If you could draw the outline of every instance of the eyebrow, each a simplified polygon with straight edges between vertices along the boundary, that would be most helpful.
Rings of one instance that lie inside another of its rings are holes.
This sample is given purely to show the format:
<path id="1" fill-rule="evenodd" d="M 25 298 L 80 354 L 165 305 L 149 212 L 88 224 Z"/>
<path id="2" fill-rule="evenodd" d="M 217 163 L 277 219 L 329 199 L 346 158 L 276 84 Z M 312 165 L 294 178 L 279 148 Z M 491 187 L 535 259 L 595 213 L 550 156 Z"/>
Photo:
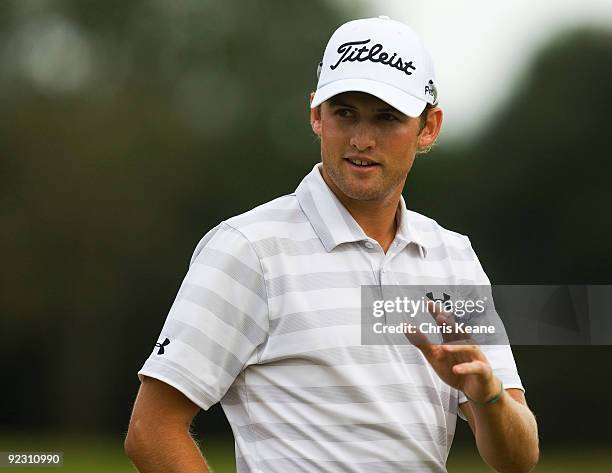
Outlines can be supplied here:
<path id="1" fill-rule="evenodd" d="M 333 97 L 329 99 L 330 106 L 343 107 L 353 109 L 358 109 L 353 105 L 349 104 L 336 97 Z M 386 107 L 376 109 L 376 112 L 380 113 L 389 112 L 401 114 L 403 113 L 393 107 L 387 105 Z"/>

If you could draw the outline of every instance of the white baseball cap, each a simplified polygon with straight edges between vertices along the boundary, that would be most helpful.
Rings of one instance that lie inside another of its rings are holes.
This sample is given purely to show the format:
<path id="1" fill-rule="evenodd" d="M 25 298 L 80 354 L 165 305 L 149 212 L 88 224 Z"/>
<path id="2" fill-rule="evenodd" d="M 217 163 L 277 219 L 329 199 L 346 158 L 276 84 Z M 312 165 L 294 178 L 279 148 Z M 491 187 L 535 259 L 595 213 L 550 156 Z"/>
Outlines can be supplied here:
<path id="1" fill-rule="evenodd" d="M 430 56 L 416 33 L 405 24 L 385 17 L 352 20 L 340 26 L 332 35 L 326 47 L 322 61 L 319 65 L 317 90 L 311 103 L 311 109 L 335 95 L 350 91 L 359 91 L 374 95 L 406 115 L 417 118 L 423 111 L 427 103 L 437 105 L 437 94 L 433 64 Z"/>

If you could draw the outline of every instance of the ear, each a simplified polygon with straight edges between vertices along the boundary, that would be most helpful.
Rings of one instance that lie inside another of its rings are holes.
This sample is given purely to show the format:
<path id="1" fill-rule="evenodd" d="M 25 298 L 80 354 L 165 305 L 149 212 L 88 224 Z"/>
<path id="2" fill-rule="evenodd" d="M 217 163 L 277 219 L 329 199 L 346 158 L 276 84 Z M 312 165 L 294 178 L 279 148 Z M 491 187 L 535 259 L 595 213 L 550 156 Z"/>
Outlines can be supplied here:
<path id="1" fill-rule="evenodd" d="M 321 136 L 321 113 L 320 115 L 321 106 L 310 109 L 310 121 L 311 127 L 313 131 L 317 136 Z M 312 103 L 315 93 L 311 91 L 310 98 L 310 103 Z"/>
<path id="2" fill-rule="evenodd" d="M 425 150 L 432 146 L 440 133 L 443 119 L 443 112 L 438 106 L 429 111 L 425 124 L 418 137 L 418 150 Z"/>

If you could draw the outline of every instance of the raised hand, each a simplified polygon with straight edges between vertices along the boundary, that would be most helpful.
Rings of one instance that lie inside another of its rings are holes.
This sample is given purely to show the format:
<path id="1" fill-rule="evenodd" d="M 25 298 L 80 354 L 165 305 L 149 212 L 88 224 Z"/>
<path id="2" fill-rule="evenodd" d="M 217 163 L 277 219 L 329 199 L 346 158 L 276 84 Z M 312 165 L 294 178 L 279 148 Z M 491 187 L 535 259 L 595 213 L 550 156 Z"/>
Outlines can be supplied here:
<path id="1" fill-rule="evenodd" d="M 440 310 L 435 304 L 430 303 L 427 308 L 438 326 L 448 326 L 451 330 L 442 333 L 444 344 L 433 344 L 425 334 L 418 330 L 414 333 L 407 333 L 406 335 L 410 342 L 420 350 L 438 375 L 444 382 L 453 387 L 464 392 L 468 398 L 478 403 L 485 403 L 495 398 L 501 389 L 501 383 L 493 374 L 491 366 L 485 355 L 475 343 L 469 337 L 452 329 L 455 325 L 453 314 Z"/>

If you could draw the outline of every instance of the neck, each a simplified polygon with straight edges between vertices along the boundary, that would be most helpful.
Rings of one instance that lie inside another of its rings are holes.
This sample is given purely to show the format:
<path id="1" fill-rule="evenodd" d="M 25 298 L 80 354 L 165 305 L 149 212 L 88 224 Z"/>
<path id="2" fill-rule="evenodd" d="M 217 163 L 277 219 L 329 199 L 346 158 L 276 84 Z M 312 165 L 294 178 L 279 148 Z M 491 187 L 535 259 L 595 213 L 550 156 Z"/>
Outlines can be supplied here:
<path id="1" fill-rule="evenodd" d="M 367 236 L 377 241 L 386 253 L 394 239 L 397 231 L 396 215 L 399 199 L 394 202 L 388 202 L 377 204 L 372 202 L 350 201 L 346 202 L 339 198 L 348 211 L 364 231 Z"/>
<path id="2" fill-rule="evenodd" d="M 367 236 L 377 241 L 386 253 L 395 237 L 397 229 L 396 213 L 397 213 L 401 192 L 401 187 L 388 196 L 381 200 L 364 201 L 350 198 L 337 188 L 331 179 L 324 173 L 321 174 L 332 191 L 359 225 Z"/>

